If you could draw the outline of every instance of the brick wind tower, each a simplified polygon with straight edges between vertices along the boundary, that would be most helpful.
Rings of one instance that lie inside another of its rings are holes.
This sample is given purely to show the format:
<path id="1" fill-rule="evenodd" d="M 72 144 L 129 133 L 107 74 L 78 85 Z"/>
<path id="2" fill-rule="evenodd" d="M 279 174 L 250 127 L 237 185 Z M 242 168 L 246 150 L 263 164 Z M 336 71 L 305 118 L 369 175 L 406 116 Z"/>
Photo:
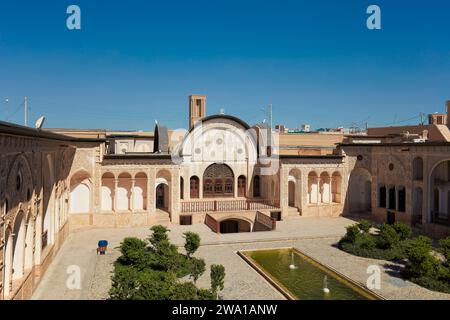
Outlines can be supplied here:
<path id="1" fill-rule="evenodd" d="M 206 116 L 206 95 L 193 95 L 189 96 L 189 129 L 193 127 L 195 122 L 200 119 Z"/>

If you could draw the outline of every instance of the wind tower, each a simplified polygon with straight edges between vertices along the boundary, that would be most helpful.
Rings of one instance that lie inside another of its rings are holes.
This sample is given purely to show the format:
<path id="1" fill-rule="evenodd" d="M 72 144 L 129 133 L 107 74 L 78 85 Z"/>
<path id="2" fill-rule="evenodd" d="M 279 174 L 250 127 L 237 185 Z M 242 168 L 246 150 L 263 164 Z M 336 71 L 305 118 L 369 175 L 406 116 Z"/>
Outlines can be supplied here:
<path id="1" fill-rule="evenodd" d="M 195 122 L 200 119 L 206 116 L 206 95 L 193 95 L 189 96 L 189 128 L 193 127 Z"/>

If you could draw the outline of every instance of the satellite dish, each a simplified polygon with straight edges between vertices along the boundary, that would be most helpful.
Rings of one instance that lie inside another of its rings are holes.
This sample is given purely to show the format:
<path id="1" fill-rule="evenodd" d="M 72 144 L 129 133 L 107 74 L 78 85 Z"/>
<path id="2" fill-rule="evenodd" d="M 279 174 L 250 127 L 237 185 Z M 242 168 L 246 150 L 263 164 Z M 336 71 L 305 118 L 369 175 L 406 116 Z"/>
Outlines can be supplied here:
<path id="1" fill-rule="evenodd" d="M 35 128 L 39 130 L 41 129 L 44 123 L 45 119 L 45 118 L 46 117 L 42 116 L 38 118 L 35 124 Z"/>
<path id="2" fill-rule="evenodd" d="M 226 114 L 225 113 L 225 109 L 224 108 L 220 108 L 219 113 L 222 115 Z"/>

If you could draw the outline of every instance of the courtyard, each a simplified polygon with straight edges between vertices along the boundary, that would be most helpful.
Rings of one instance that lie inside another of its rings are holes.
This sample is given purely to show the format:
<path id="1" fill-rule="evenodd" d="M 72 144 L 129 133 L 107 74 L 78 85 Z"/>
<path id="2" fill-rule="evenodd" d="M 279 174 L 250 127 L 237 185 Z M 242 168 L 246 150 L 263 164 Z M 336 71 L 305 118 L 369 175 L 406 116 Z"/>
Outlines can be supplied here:
<path id="1" fill-rule="evenodd" d="M 285 298 L 235 253 L 238 251 L 265 248 L 294 247 L 357 282 L 365 284 L 368 276 L 366 268 L 370 265 L 378 265 L 381 271 L 381 288 L 375 292 L 388 299 L 450 299 L 450 295 L 431 291 L 399 278 L 398 273 L 399 266 L 392 262 L 355 257 L 339 250 L 334 245 L 345 232 L 345 226 L 352 224 L 353 220 L 341 217 L 335 218 L 307 218 L 301 217 L 277 223 L 277 229 L 273 231 L 230 234 L 214 234 L 205 224 L 196 224 L 189 226 L 169 225 L 171 241 L 177 245 L 183 246 L 183 232 L 188 231 L 197 232 L 201 237 L 203 243 L 195 255 L 204 259 L 207 264 L 207 271 L 210 264 L 223 264 L 226 271 L 225 288 L 221 295 L 225 299 L 271 299 L 276 300 Z M 35 300 L 46 299 L 65 300 L 82 299 L 87 300 L 107 298 L 113 264 L 120 254 L 117 248 L 124 237 L 148 238 L 150 232 L 148 227 L 132 228 L 100 229 L 78 229 L 73 231 L 57 255 L 42 279 L 33 296 Z M 70 274 L 67 273 L 68 266 L 79 266 L 81 273 L 81 287 L 77 289 L 68 289 L 66 283 Z M 109 241 L 109 252 L 103 256 L 96 254 L 97 243 L 101 238 Z M 205 273 L 196 283 L 202 287 L 209 287 L 209 271 Z"/>

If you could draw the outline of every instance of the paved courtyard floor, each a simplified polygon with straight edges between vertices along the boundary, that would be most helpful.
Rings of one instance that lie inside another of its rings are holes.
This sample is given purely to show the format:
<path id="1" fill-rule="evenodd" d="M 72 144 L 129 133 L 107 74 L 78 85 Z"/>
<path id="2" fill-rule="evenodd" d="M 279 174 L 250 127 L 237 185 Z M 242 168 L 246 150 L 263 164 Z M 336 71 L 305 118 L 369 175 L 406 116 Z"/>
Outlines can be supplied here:
<path id="1" fill-rule="evenodd" d="M 345 232 L 345 226 L 355 222 L 349 219 L 341 217 L 337 218 L 298 218 L 277 223 L 277 231 L 231 234 L 216 234 L 203 224 L 188 226 L 170 226 L 170 238 L 176 244 L 182 246 L 184 242 L 182 234 L 186 231 L 192 231 L 201 234 L 202 244 L 195 256 L 205 259 L 207 270 L 196 284 L 205 288 L 209 287 L 209 264 L 223 264 L 226 270 L 225 289 L 221 294 L 224 299 L 285 299 L 282 295 L 237 255 L 236 250 L 285 247 L 295 247 L 361 284 L 365 284 L 368 276 L 366 268 L 370 265 L 378 265 L 381 270 L 381 289 L 376 292 L 388 299 L 450 299 L 450 295 L 430 291 L 398 277 L 398 266 L 391 262 L 355 257 L 339 250 L 334 245 Z M 106 229 L 87 229 L 74 231 L 65 242 L 46 273 L 34 294 L 32 299 L 106 299 L 111 283 L 110 279 L 114 262 L 120 254 L 116 248 L 124 237 L 132 236 L 146 239 L 150 232 L 148 227 L 140 228 Z M 81 271 L 81 289 L 68 289 L 66 283 L 69 276 L 68 267 L 74 265 L 79 266 Z M 101 256 L 96 255 L 97 242 L 101 239 L 109 240 L 109 250 L 107 255 Z"/>

